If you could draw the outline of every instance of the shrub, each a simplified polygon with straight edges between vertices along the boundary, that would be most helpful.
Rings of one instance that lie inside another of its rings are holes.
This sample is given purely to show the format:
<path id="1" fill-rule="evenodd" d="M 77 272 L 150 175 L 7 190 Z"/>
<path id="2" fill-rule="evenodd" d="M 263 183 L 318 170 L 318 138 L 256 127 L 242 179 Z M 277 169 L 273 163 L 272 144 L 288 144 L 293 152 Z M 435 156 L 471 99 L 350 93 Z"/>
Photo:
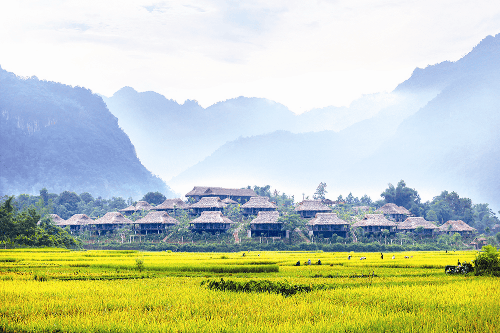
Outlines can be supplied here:
<path id="1" fill-rule="evenodd" d="M 500 253 L 498 252 L 496 248 L 490 245 L 486 245 L 481 249 L 485 252 L 480 252 L 476 257 L 474 262 L 475 266 L 475 275 L 483 275 L 500 276 L 500 261 L 499 257 Z"/>

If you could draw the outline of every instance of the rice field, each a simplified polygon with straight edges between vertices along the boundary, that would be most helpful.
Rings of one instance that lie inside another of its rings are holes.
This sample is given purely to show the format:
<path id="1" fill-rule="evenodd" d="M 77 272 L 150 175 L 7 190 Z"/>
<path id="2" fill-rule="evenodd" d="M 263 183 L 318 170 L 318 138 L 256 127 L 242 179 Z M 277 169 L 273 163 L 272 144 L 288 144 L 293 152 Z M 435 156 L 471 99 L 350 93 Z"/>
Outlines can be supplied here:
<path id="1" fill-rule="evenodd" d="M 55 249 L 37 250 L 0 250 L 0 330 L 4 332 L 500 332 L 500 285 L 498 278 L 444 275 L 444 266 L 475 259 L 476 251 L 384 253 L 384 259 L 377 253 L 268 252 L 210 253 L 184 253 L 117 251 L 70 251 Z M 273 285 L 310 286 L 290 296 L 270 292 L 245 292 L 211 290 L 204 281 L 222 280 L 237 284 L 247 284 L 251 281 Z M 310 258 L 312 265 L 306 265 Z"/>

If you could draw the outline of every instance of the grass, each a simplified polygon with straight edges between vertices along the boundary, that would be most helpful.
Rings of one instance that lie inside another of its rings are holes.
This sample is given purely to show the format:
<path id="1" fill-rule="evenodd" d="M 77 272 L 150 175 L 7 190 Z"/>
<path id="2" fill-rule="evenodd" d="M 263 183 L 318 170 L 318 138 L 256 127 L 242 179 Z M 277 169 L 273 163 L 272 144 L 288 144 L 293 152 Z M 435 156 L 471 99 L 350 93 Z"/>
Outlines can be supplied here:
<path id="1" fill-rule="evenodd" d="M 351 253 L 351 260 L 347 259 L 349 253 L 295 252 L 245 252 L 220 254 L 119 251 L 57 251 L 45 250 L 0 250 L 0 331 L 11 332 L 287 332 L 500 332 L 498 309 L 500 290 L 498 278 L 444 275 L 444 266 L 472 260 L 476 252 L 407 252 L 384 254 L 383 261 L 377 253 Z M 314 263 L 320 258 L 322 265 L 294 266 L 297 261 L 303 263 L 309 260 Z M 140 271 L 137 266 L 138 259 L 144 264 Z M 206 287 L 212 282 L 213 288 Z"/>

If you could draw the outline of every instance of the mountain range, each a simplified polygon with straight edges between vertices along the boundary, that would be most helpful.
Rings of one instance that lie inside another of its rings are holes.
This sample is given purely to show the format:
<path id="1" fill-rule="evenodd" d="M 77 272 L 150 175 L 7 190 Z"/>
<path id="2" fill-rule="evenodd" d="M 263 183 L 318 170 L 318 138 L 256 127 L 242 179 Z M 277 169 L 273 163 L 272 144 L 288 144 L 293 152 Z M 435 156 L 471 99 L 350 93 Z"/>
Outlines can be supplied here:
<path id="1" fill-rule="evenodd" d="M 124 88 L 105 100 L 111 112 L 118 117 L 120 126 L 128 133 L 145 165 L 168 182 L 171 187 L 182 193 L 194 185 L 243 186 L 257 184 L 269 184 L 288 193 L 312 195 L 319 182 L 326 182 L 331 196 L 352 192 L 360 196 L 366 193 L 376 197 L 390 182 L 396 183 L 403 178 L 409 186 L 416 188 L 428 199 L 446 189 L 499 208 L 500 191 L 496 171 L 500 166 L 498 156 L 499 95 L 500 35 L 487 37 L 465 56 L 456 62 L 447 61 L 421 69 L 416 68 L 409 79 L 402 83 L 392 92 L 364 96 L 345 108 L 328 107 L 296 115 L 280 104 L 263 99 L 241 97 L 218 103 L 205 109 L 192 100 L 181 105 L 153 92 L 138 93 L 131 88 Z"/>

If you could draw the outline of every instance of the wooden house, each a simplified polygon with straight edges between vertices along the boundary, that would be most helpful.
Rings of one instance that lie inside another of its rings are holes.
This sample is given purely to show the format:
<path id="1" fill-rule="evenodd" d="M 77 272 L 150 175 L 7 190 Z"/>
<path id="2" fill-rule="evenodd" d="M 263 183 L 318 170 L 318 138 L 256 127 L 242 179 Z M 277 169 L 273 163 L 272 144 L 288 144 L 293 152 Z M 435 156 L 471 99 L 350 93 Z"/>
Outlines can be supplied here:
<path id="1" fill-rule="evenodd" d="M 222 211 L 226 204 L 222 203 L 222 202 L 220 198 L 216 197 L 204 197 L 199 201 L 189 206 L 189 209 L 193 210 L 192 211 L 192 215 L 198 215 L 205 211 Z"/>
<path id="2" fill-rule="evenodd" d="M 411 232 L 418 232 L 418 230 L 422 230 L 418 233 L 422 236 L 432 236 L 434 232 L 438 227 L 432 223 L 426 220 L 422 217 L 408 217 L 406 220 L 398 224 L 397 231 L 404 232 L 404 233 Z"/>
<path id="3" fill-rule="evenodd" d="M 59 215 L 55 214 L 49 214 L 50 219 L 53 221 L 56 226 L 64 227 L 68 225 L 70 225 L 66 223 L 66 220 L 62 219 Z M 40 224 L 40 220 L 39 222 L 36 224 Z"/>
<path id="4" fill-rule="evenodd" d="M 458 233 L 463 236 L 468 236 L 473 234 L 476 233 L 476 229 L 470 226 L 461 220 L 455 220 L 457 221 L 450 220 L 439 227 L 438 227 L 437 231 L 440 233 L 447 234 L 451 234 Z"/>
<path id="5" fill-rule="evenodd" d="M 88 224 L 91 230 L 91 231 L 99 235 L 109 233 L 107 232 L 112 232 L 116 229 L 125 225 L 132 225 L 134 222 L 126 218 L 119 212 L 108 212 L 102 217 Z"/>
<path id="6" fill-rule="evenodd" d="M 411 212 L 409 211 L 405 208 L 397 205 L 393 203 L 388 203 L 383 206 L 376 211 L 382 213 L 389 219 L 397 222 L 401 222 L 404 221 L 407 217 L 411 215 Z"/>
<path id="7" fill-rule="evenodd" d="M 71 233 L 76 233 L 88 228 L 89 225 L 95 221 L 89 217 L 85 214 L 76 214 L 71 217 L 65 222 L 70 228 Z"/>
<path id="8" fill-rule="evenodd" d="M 349 231 L 349 223 L 339 218 L 336 213 L 317 213 L 315 217 L 308 222 L 307 226 L 311 235 L 317 236 L 321 235 L 327 238 L 332 237 L 333 234 L 340 236 L 345 238 Z"/>
<path id="9" fill-rule="evenodd" d="M 166 199 L 164 202 L 157 206 L 151 208 L 151 210 L 160 211 L 165 211 L 169 213 L 173 213 L 177 210 L 185 210 L 189 209 L 189 205 L 179 198 L 174 198 L 176 199 Z"/>
<path id="10" fill-rule="evenodd" d="M 380 233 L 384 230 L 388 230 L 391 234 L 395 234 L 397 225 L 394 221 L 389 220 L 382 214 L 366 214 L 363 219 L 351 225 L 351 229 L 355 229 L 360 228 L 362 229 L 364 235 Z"/>
<path id="11" fill-rule="evenodd" d="M 227 231 L 231 226 L 234 222 L 227 218 L 223 216 L 221 211 L 203 211 L 199 218 L 193 219 L 190 223 L 190 229 L 194 232 L 205 232 L 214 234 L 217 233 L 223 233 Z"/>
<path id="12" fill-rule="evenodd" d="M 196 186 L 184 196 L 189 198 L 193 198 L 196 202 L 200 200 L 204 197 L 219 197 L 220 199 L 224 199 L 229 198 L 240 203 L 244 203 L 248 201 L 252 197 L 258 195 L 251 189 L 232 189 L 217 187 L 202 187 Z"/>
<path id="13" fill-rule="evenodd" d="M 135 221 L 134 223 L 137 227 L 140 234 L 146 234 L 144 235 L 155 233 L 159 234 L 162 233 L 169 228 L 179 223 L 175 218 L 170 217 L 166 211 L 154 211 L 149 213 L 144 217 Z"/>
<path id="14" fill-rule="evenodd" d="M 295 209 L 295 211 L 299 213 L 302 218 L 313 218 L 315 217 L 317 213 L 327 213 L 331 212 L 331 208 L 328 207 L 321 202 L 321 200 L 305 200 L 298 204 L 298 205 Z"/>
<path id="15" fill-rule="evenodd" d="M 251 236 L 277 237 L 283 237 L 284 233 L 282 230 L 282 223 L 278 222 L 279 216 L 279 212 L 275 211 L 259 211 L 257 217 L 253 219 L 250 225 Z"/>
<path id="16" fill-rule="evenodd" d="M 473 240 L 469 245 L 473 245 L 476 250 L 481 250 L 483 246 L 487 245 L 487 239 L 483 237 L 481 237 Z"/>
<path id="17" fill-rule="evenodd" d="M 277 207 L 274 203 L 270 202 L 268 197 L 262 196 L 257 196 L 255 197 L 251 197 L 249 201 L 242 205 L 241 207 L 243 210 L 243 215 L 247 216 L 250 215 L 256 215 L 261 211 L 276 211 Z"/>

